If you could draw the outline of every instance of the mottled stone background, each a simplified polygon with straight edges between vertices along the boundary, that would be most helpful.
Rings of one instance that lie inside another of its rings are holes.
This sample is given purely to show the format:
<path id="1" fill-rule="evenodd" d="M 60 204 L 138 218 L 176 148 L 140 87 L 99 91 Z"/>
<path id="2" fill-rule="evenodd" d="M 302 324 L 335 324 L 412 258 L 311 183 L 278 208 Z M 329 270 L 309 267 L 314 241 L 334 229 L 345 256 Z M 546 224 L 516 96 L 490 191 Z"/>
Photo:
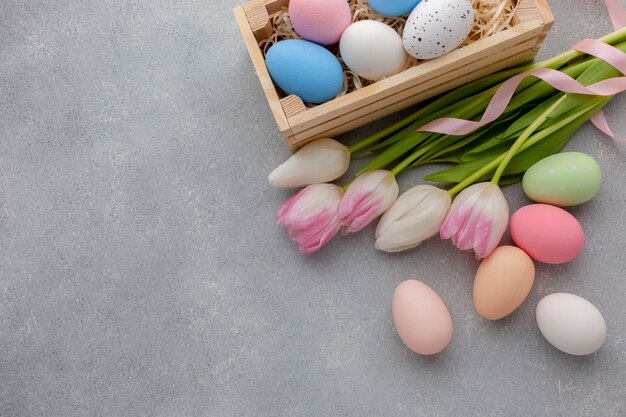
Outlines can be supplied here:
<path id="1" fill-rule="evenodd" d="M 587 152 L 598 160 L 606 179 L 595 200 L 573 210 L 587 234 L 587 244 L 577 260 L 562 266 L 540 265 L 532 294 L 518 312 L 496 324 L 480 319 L 474 311 L 470 292 L 477 261 L 436 238 L 413 251 L 389 256 L 373 248 L 373 226 L 356 235 L 336 239 L 317 255 L 302 257 L 273 220 L 274 211 L 291 192 L 270 188 L 265 176 L 287 156 L 230 10 L 242 0 L 58 0 L 1 0 L 0 5 L 0 417 L 143 416 L 622 416 L 626 415 L 626 279 L 625 274 L 626 146 L 613 143 L 588 125 L 582 128 L 566 149 Z M 443 354 L 425 359 L 405 350 L 392 327 L 390 300 L 395 284 L 416 276 L 436 290 L 449 306 L 456 327 L 453 342 Z M 558 291 L 574 292 L 590 300 L 604 313 L 609 329 L 608 342 L 596 355 L 581 358 L 564 355 L 545 342 L 535 325 L 533 311 L 540 297 Z M 558 20 L 540 55 L 550 57 L 584 37 L 597 37 L 612 30 L 601 1 L 550 0 Z M 608 115 L 616 130 L 626 135 L 625 96 L 608 105 Z M 394 121 L 398 115 L 360 129 L 343 138 L 351 142 Z M 527 203 L 518 185 L 504 189 L 513 210 Z M 428 169 L 402 176 L 402 190 L 418 182 Z"/>

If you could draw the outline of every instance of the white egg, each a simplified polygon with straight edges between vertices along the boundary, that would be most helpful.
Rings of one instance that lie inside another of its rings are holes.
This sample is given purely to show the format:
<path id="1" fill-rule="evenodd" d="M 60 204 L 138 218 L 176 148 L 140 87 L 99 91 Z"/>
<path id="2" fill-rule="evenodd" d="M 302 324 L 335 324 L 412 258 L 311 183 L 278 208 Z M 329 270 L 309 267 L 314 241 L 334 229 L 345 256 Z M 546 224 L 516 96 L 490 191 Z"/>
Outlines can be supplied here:
<path id="1" fill-rule="evenodd" d="M 395 74 L 403 70 L 407 62 L 407 56 L 403 46 L 402 39 L 396 31 L 384 23 L 371 20 L 365 20 L 351 24 L 343 33 L 340 42 L 340 51 L 343 61 L 350 70 L 359 76 L 369 80 L 376 81 Z"/>
<path id="2" fill-rule="evenodd" d="M 473 25 L 474 13 L 471 2 L 467 0 L 422 0 L 411 13 L 406 23 L 403 34 L 403 41 L 404 47 L 409 54 L 418 59 L 430 59 L 442 56 L 457 48 L 468 36 Z"/>
<path id="3" fill-rule="evenodd" d="M 602 347 L 605 341 L 607 330 L 605 321 L 601 313 L 593 304 L 578 296 L 566 293 L 554 293 L 543 298 L 536 307 L 536 321 L 543 336 L 556 348 L 566 353 L 574 355 L 585 355 L 593 353 Z"/>

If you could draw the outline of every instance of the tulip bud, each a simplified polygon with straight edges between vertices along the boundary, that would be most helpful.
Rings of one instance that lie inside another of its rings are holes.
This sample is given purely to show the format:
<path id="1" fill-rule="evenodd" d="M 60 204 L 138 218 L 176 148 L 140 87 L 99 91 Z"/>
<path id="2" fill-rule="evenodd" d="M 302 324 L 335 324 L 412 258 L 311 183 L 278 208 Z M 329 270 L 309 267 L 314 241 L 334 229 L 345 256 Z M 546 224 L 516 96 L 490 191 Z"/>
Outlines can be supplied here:
<path id="1" fill-rule="evenodd" d="M 418 246 L 423 241 L 437 234 L 451 204 L 451 197 L 447 191 L 428 185 L 418 185 L 403 193 L 383 216 L 378 224 L 375 234 L 376 238 L 375 247 L 380 250 L 391 252 L 397 252 Z"/>
<path id="2" fill-rule="evenodd" d="M 339 207 L 339 215 L 344 227 L 343 231 L 345 234 L 356 232 L 362 229 L 387 210 L 394 202 L 398 195 L 399 189 L 394 176 L 391 172 L 384 170 L 373 170 L 365 173 L 355 179 L 344 194 Z"/>
<path id="3" fill-rule="evenodd" d="M 272 186 L 286 188 L 307 186 L 307 185 L 327 182 L 335 180 L 344 174 L 349 166 L 350 158 L 350 153 L 347 147 L 332 139 L 319 139 L 308 144 L 293 155 L 285 162 L 272 171 L 268 176 L 268 180 Z"/>
<path id="4" fill-rule="evenodd" d="M 472 185 L 461 192 L 453 202 L 440 230 L 441 239 L 450 239 L 453 244 L 462 250 L 473 250 L 477 259 L 481 259 L 491 254 L 500 241 L 507 227 L 509 214 L 507 201 L 498 186 L 490 182 L 485 182 Z"/>
<path id="5" fill-rule="evenodd" d="M 290 238 L 298 244 L 300 251 L 306 254 L 312 253 L 318 250 L 327 243 L 341 229 L 341 223 L 338 214 L 338 209 L 343 193 L 341 188 L 332 184 L 314 184 L 305 188 L 290 198 L 278 209 L 275 217 L 278 224 L 283 225 L 287 230 Z"/>

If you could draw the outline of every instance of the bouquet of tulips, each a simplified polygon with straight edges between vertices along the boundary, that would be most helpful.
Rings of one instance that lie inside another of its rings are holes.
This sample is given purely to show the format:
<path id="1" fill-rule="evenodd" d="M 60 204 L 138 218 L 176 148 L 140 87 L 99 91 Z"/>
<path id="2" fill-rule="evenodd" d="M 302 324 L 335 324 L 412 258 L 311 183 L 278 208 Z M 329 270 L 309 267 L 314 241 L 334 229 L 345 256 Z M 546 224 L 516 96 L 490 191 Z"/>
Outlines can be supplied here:
<path id="1" fill-rule="evenodd" d="M 569 140 L 580 126 L 599 112 L 612 98 L 615 93 L 626 89 L 625 77 L 620 76 L 626 65 L 626 27 L 598 40 L 618 58 L 610 62 L 575 49 L 539 63 L 504 70 L 458 88 L 430 102 L 408 117 L 350 147 L 331 139 L 320 139 L 307 145 L 269 175 L 270 184 L 279 187 L 305 187 L 282 205 L 276 215 L 277 222 L 285 227 L 303 253 L 316 252 L 341 230 L 345 233 L 357 232 L 383 214 L 375 233 L 377 249 L 393 252 L 412 248 L 438 233 L 460 249 L 473 251 L 478 259 L 488 256 L 497 246 L 508 225 L 508 206 L 499 186 L 520 181 L 525 171 L 536 162 L 559 151 Z M 453 166 L 423 178 L 428 181 L 454 184 L 448 191 L 427 184 L 414 187 L 400 195 L 395 176 L 409 169 L 432 163 L 447 163 Z M 343 187 L 328 183 L 340 177 L 346 172 L 352 156 L 371 155 L 372 159 L 357 174 L 355 179 Z M 548 82 L 540 75 L 547 69 L 573 82 L 579 87 L 570 90 L 558 88 L 559 80 Z M 498 95 L 511 86 L 510 99 L 498 114 L 486 120 Z M 442 118 L 446 118 L 448 129 L 432 129 L 441 125 Z M 584 86 L 596 86 L 588 92 Z M 603 88 L 612 81 L 613 88 Z"/>

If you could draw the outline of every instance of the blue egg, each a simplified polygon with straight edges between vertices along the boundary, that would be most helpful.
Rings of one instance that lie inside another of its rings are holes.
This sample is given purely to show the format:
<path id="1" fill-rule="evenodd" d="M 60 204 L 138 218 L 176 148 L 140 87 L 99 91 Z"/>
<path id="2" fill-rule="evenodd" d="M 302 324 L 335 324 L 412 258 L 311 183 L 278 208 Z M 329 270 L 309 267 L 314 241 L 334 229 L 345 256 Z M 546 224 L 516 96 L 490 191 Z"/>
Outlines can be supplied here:
<path id="1" fill-rule="evenodd" d="M 368 2 L 371 8 L 378 13 L 387 16 L 402 16 L 410 14 L 413 9 L 419 4 L 421 0 L 369 0 Z"/>
<path id="2" fill-rule="evenodd" d="M 288 94 L 294 94 L 300 97 L 305 103 L 319 104 L 331 100 L 343 89 L 344 77 L 342 68 L 337 58 L 325 48 L 314 43 L 302 40 L 285 40 L 277 43 L 268 50 L 266 56 L 266 65 L 273 81 L 284 91 Z"/>

